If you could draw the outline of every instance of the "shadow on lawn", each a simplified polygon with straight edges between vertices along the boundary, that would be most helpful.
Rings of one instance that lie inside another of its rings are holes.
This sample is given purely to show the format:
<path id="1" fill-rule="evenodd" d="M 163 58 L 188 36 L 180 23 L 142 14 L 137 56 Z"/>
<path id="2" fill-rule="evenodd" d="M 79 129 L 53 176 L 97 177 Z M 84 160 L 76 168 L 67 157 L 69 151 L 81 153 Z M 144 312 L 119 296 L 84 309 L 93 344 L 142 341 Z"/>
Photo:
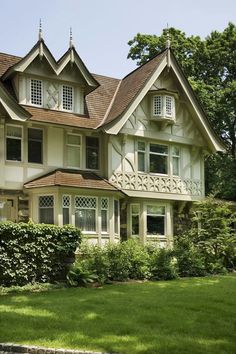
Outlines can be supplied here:
<path id="1" fill-rule="evenodd" d="M 0 298 L 0 341 L 77 349 L 81 348 L 132 354 L 167 353 L 234 353 L 236 342 L 235 328 L 236 324 L 235 315 L 236 277 L 217 277 L 215 278 L 204 278 L 166 282 L 135 284 L 119 284 L 96 289 L 69 289 L 33 294 L 4 296 Z"/>

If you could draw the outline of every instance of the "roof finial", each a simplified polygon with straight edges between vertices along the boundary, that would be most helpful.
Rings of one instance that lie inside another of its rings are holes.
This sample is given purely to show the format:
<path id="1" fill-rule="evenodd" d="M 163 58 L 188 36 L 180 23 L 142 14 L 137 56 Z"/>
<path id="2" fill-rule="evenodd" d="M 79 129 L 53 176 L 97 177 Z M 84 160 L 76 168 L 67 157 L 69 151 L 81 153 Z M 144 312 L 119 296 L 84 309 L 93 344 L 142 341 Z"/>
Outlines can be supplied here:
<path id="1" fill-rule="evenodd" d="M 43 38 L 42 37 L 42 22 L 40 17 L 39 26 L 39 40 L 40 42 Z"/>
<path id="2" fill-rule="evenodd" d="M 74 47 L 73 42 L 72 31 L 72 27 L 70 27 L 70 36 L 69 47 L 72 48 Z"/>
<path id="3" fill-rule="evenodd" d="M 167 25 L 167 36 L 166 45 L 166 49 L 169 49 L 171 44 L 170 40 L 169 29 L 168 22 Z"/>

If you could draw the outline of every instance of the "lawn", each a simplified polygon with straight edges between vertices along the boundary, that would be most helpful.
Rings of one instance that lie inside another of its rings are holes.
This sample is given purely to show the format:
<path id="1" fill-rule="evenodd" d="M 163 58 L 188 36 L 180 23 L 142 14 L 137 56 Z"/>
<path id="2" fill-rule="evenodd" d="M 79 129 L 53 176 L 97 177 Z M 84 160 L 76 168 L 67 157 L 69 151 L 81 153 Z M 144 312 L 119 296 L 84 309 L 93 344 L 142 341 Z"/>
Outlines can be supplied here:
<path id="1" fill-rule="evenodd" d="M 236 275 L 214 277 L 189 279 L 161 282 L 131 283 L 111 285 L 107 285 L 101 288 L 80 288 L 52 290 L 47 292 L 6 295 L 0 297 L 0 342 L 12 342 L 54 347 L 105 351 L 134 354 L 175 353 L 179 354 L 188 353 L 236 353 Z"/>

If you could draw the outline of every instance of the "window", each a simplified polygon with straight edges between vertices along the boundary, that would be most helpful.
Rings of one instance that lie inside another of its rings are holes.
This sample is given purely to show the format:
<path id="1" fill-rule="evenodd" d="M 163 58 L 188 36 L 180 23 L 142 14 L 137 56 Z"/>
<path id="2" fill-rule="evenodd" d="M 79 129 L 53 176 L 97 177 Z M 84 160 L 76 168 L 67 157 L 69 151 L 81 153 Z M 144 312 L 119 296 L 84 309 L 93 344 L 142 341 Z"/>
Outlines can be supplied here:
<path id="1" fill-rule="evenodd" d="M 33 163 L 42 163 L 43 161 L 43 131 L 40 129 L 29 128 L 28 131 L 28 162 Z"/>
<path id="2" fill-rule="evenodd" d="M 71 203 L 71 199 L 70 195 L 63 195 L 62 200 L 63 217 L 63 225 L 66 225 L 70 223 L 70 211 Z"/>
<path id="3" fill-rule="evenodd" d="M 140 213 L 140 209 L 139 204 L 132 204 L 131 207 L 131 235 L 134 236 L 138 236 L 139 234 L 139 225 Z"/>
<path id="4" fill-rule="evenodd" d="M 82 231 L 91 232 L 96 232 L 96 216 L 97 202 L 97 198 L 93 197 L 84 197 L 76 196 L 75 199 L 75 226 L 79 227 Z"/>
<path id="5" fill-rule="evenodd" d="M 168 146 L 156 144 L 150 144 L 149 155 L 149 172 L 154 173 L 167 174 L 168 172 Z"/>
<path id="6" fill-rule="evenodd" d="M 172 165 L 173 175 L 179 176 L 180 174 L 180 149 L 178 147 L 174 146 L 172 148 Z"/>
<path id="7" fill-rule="evenodd" d="M 39 199 L 39 223 L 52 224 L 54 223 L 54 197 L 51 195 L 46 195 L 44 196 L 40 196 Z"/>
<path id="8" fill-rule="evenodd" d="M 114 200 L 114 228 L 115 234 L 118 234 L 119 232 L 119 202 L 118 200 Z"/>
<path id="9" fill-rule="evenodd" d="M 147 235 L 151 236 L 154 235 L 165 235 L 165 207 L 163 206 L 148 205 L 147 208 Z"/>
<path id="10" fill-rule="evenodd" d="M 101 231 L 104 232 L 108 232 L 108 212 L 109 202 L 108 198 L 101 198 Z"/>
<path id="11" fill-rule="evenodd" d="M 6 160 L 13 161 L 22 161 L 22 127 L 10 125 L 6 125 Z"/>
<path id="12" fill-rule="evenodd" d="M 99 167 L 99 139 L 96 137 L 86 137 L 86 168 L 91 169 L 98 169 Z"/>
<path id="13" fill-rule="evenodd" d="M 62 88 L 62 102 L 63 110 L 72 111 L 73 109 L 73 88 L 71 86 L 63 85 Z"/>
<path id="14" fill-rule="evenodd" d="M 67 134 L 66 151 L 67 149 L 67 166 L 70 167 L 80 167 L 81 163 L 81 137 L 80 135 L 72 134 Z"/>
<path id="15" fill-rule="evenodd" d="M 40 80 L 35 79 L 31 79 L 30 83 L 31 95 L 31 104 L 39 106 L 42 106 L 42 81 Z"/>
<path id="16" fill-rule="evenodd" d="M 173 96 L 165 95 L 155 95 L 157 96 L 153 96 L 153 116 L 158 116 L 164 118 L 169 118 L 174 119 L 175 117 L 175 100 Z"/>
<path id="17" fill-rule="evenodd" d="M 146 172 L 144 171 L 146 170 L 145 163 L 146 147 L 145 142 L 138 142 L 138 171 L 142 172 Z"/>

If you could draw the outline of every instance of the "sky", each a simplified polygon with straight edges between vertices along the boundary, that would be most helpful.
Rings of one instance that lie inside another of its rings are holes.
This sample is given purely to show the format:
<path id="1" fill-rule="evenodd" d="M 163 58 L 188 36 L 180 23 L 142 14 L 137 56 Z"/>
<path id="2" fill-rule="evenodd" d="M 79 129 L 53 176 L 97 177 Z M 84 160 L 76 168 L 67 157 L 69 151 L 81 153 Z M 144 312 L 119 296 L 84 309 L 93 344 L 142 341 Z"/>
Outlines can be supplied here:
<path id="1" fill-rule="evenodd" d="M 168 23 L 170 27 L 174 27 L 184 32 L 188 35 L 197 35 L 204 38 L 214 30 L 223 31 L 231 21 L 236 25 L 236 0 L 230 0 L 139 0 L 14 0 L 0 0 L 0 52 L 23 56 L 31 49 L 38 39 L 39 22 L 41 17 L 42 22 L 43 38 L 56 60 L 60 58 L 68 48 L 70 27 L 72 27 L 73 38 L 74 44 L 80 56 L 91 73 L 99 74 L 118 78 L 122 78 L 136 67 L 136 63 L 127 57 L 129 50 L 127 42 L 138 33 L 160 35 Z"/>

